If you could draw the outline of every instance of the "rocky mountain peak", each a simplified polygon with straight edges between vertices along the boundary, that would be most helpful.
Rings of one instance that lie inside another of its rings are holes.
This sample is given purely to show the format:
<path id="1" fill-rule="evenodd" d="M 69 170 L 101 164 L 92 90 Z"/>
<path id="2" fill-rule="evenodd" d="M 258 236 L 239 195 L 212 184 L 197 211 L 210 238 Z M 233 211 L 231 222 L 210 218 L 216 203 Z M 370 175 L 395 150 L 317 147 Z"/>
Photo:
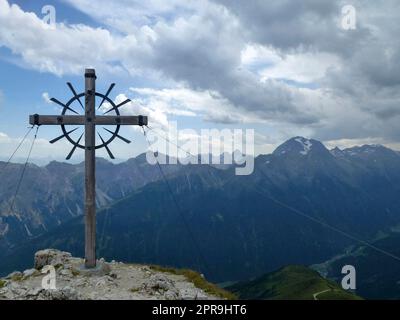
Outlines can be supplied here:
<path id="1" fill-rule="evenodd" d="M 364 154 L 364 155 L 380 153 L 388 153 L 392 154 L 396 153 L 392 150 L 382 145 L 378 144 L 370 144 L 372 145 L 367 145 L 357 146 L 349 148 L 347 148 L 343 150 L 346 154 L 351 155 L 360 155 Z"/>
<path id="2" fill-rule="evenodd" d="M 5 278 L 0 280 L 0 299 L 25 300 L 135 300 L 147 300 L 151 299 L 166 300 L 221 299 L 221 295 L 206 292 L 202 289 L 195 286 L 184 274 L 180 274 L 178 270 L 165 269 L 153 266 L 121 263 L 113 261 L 108 263 L 102 259 L 98 260 L 97 267 L 93 272 L 83 268 L 84 259 L 74 257 L 69 253 L 47 248 L 36 253 L 34 267 L 23 272 L 13 272 Z M 55 288 L 47 288 L 42 284 L 44 277 L 51 274 L 51 266 L 54 271 Z M 208 289 L 213 286 L 203 279 Z"/>
<path id="3" fill-rule="evenodd" d="M 299 156 L 304 157 L 313 154 L 317 154 L 328 153 L 328 151 L 325 147 L 320 141 L 306 138 L 299 136 L 290 139 L 285 142 L 276 148 L 273 154 L 280 156 Z"/>
<path id="4" fill-rule="evenodd" d="M 345 153 L 340 149 L 340 148 L 336 147 L 332 149 L 331 148 L 330 152 L 333 156 L 337 157 L 341 157 L 344 156 Z"/>

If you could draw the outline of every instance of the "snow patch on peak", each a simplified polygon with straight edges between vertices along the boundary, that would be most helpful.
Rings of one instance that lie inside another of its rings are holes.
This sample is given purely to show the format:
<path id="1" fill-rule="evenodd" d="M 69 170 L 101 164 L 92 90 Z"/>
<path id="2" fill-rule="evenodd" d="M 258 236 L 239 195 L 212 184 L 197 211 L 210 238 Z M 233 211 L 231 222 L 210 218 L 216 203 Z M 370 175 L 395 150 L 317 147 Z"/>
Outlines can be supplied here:
<path id="1" fill-rule="evenodd" d="M 372 145 L 367 145 L 357 146 L 345 149 L 344 152 L 351 156 L 354 156 L 362 154 L 370 154 L 386 149 L 385 147 L 379 144 L 370 144 Z"/>
<path id="2" fill-rule="evenodd" d="M 312 145 L 312 142 L 310 140 L 300 137 L 295 138 L 295 142 L 296 141 L 302 145 L 303 149 L 301 152 L 300 150 L 300 154 L 305 155 L 307 155 L 311 149 Z"/>

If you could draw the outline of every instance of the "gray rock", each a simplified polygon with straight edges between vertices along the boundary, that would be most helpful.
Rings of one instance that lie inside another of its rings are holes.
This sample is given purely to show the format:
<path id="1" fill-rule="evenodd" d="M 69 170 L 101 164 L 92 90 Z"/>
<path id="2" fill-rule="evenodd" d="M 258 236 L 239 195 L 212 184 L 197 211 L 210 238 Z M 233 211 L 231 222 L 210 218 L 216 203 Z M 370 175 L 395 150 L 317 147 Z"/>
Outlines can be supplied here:
<path id="1" fill-rule="evenodd" d="M 15 271 L 13 272 L 8 275 L 7 275 L 5 279 L 11 279 L 22 278 L 23 276 L 23 274 L 22 273 L 18 271 Z"/>
<path id="2" fill-rule="evenodd" d="M 19 282 L 10 281 L 7 285 L 7 288 L 12 291 L 17 290 L 19 290 L 21 288 L 21 284 L 20 286 Z"/>
<path id="3" fill-rule="evenodd" d="M 84 278 L 82 278 L 75 281 L 75 286 L 78 287 L 83 287 L 88 285 L 88 280 Z"/>
<path id="4" fill-rule="evenodd" d="M 199 298 L 198 295 L 198 291 L 195 289 L 188 288 L 180 291 L 180 295 L 183 300 L 197 300 Z"/>
<path id="5" fill-rule="evenodd" d="M 210 299 L 210 296 L 208 295 L 203 291 L 193 286 L 194 287 L 190 287 L 180 290 L 179 293 L 180 293 L 180 297 L 184 300 L 205 300 Z"/>
<path id="6" fill-rule="evenodd" d="M 165 292 L 164 297 L 167 300 L 179 300 L 180 298 L 179 293 L 176 291 L 168 290 L 170 291 Z"/>
<path id="7" fill-rule="evenodd" d="M 74 268 L 75 271 L 84 276 L 90 277 L 94 276 L 96 277 L 100 277 L 106 275 L 108 275 L 111 271 L 111 269 L 108 263 L 97 261 L 96 266 L 95 268 L 88 269 L 83 265 L 79 266 L 78 268 Z"/>
<path id="8" fill-rule="evenodd" d="M 165 276 L 161 274 L 155 274 L 151 275 L 147 282 L 143 284 L 142 289 L 143 290 L 151 294 L 152 293 L 159 293 L 168 291 L 176 289 L 174 287 L 174 286 L 173 282 Z"/>
<path id="9" fill-rule="evenodd" d="M 28 269 L 24 271 L 23 274 L 23 278 L 25 279 L 38 274 L 38 270 L 34 269 Z"/>
<path id="10" fill-rule="evenodd" d="M 106 286 L 107 284 L 107 279 L 103 278 L 102 278 L 98 280 L 95 285 L 97 287 L 102 286 Z"/>
<path id="11" fill-rule="evenodd" d="M 35 253 L 34 262 L 34 268 L 38 270 L 42 269 L 44 266 L 49 265 L 57 266 L 58 265 L 62 265 L 68 262 L 68 261 L 71 257 L 71 254 L 67 252 L 63 252 L 58 250 L 52 249 L 44 249 L 46 250 L 42 250 Z"/>
<path id="12" fill-rule="evenodd" d="M 96 268 L 88 269 L 84 268 L 84 260 L 80 258 L 74 258 L 68 253 L 50 249 L 38 252 L 35 256 L 35 267 L 39 269 L 52 264 L 57 269 L 56 280 L 56 290 L 42 288 L 42 278 L 39 270 L 35 269 L 29 269 L 22 272 L 12 272 L 0 290 L 0 299 L 31 300 L 82 300 L 93 299 L 97 300 L 110 299 L 164 299 L 168 300 L 185 299 L 210 299 L 214 298 L 195 286 L 183 276 L 179 276 L 154 270 L 146 266 L 119 263 L 109 264 L 100 258 Z"/>
<path id="13" fill-rule="evenodd" d="M 13 294 L 17 297 L 19 297 L 21 298 L 25 296 L 27 291 L 28 291 L 28 289 L 24 287 L 20 286 L 14 286 L 10 288 L 10 289 L 12 293 Z"/>
<path id="14" fill-rule="evenodd" d="M 74 289 L 70 287 L 66 287 L 64 288 L 53 290 L 44 290 L 42 291 L 40 296 L 39 297 L 40 299 L 51 300 L 78 300 L 81 298 L 78 292 Z"/>
<path id="15" fill-rule="evenodd" d="M 37 288 L 33 288 L 27 291 L 26 294 L 27 298 L 35 298 L 45 289 L 43 289 L 40 287 L 35 287 Z"/>
<path id="16" fill-rule="evenodd" d="M 72 277 L 73 275 L 71 270 L 69 269 L 61 269 L 59 272 L 60 275 L 63 276 L 68 277 Z"/>
<path id="17" fill-rule="evenodd" d="M 70 287 L 66 287 L 62 290 L 63 292 L 63 294 L 66 300 L 78 300 L 80 297 L 79 293 L 74 289 Z"/>

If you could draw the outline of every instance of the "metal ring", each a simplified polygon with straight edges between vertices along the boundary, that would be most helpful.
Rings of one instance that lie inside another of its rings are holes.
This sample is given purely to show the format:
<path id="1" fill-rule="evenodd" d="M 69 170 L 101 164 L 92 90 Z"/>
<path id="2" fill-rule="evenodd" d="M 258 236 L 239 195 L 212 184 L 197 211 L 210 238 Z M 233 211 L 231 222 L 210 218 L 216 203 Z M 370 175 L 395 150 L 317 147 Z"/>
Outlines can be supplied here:
<path id="1" fill-rule="evenodd" d="M 104 147 L 110 143 L 116 138 L 118 134 L 120 129 L 120 125 L 116 123 L 116 127 L 115 130 L 113 134 L 108 140 L 101 144 L 95 146 L 95 149 L 99 149 Z M 86 149 L 87 148 L 83 145 L 73 140 L 69 135 L 66 129 L 64 124 L 61 124 L 61 126 L 63 133 L 69 142 L 75 146 L 82 149 Z M 103 94 L 96 92 L 95 95 L 96 96 L 103 98 L 108 102 L 110 103 L 117 116 L 121 115 L 120 114 L 120 113 L 114 102 L 108 97 Z M 84 94 L 86 93 L 80 93 L 70 99 L 66 104 L 62 111 L 62 115 L 65 115 L 66 111 L 67 111 L 69 106 L 76 100 L 86 95 Z"/>

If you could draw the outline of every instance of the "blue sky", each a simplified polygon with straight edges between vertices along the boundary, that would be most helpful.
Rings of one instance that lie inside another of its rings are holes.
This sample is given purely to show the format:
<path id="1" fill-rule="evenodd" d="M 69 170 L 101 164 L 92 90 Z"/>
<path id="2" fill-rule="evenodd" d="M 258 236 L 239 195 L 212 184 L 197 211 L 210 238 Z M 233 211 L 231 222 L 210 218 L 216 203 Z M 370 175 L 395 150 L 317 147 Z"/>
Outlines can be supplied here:
<path id="1" fill-rule="evenodd" d="M 399 117 L 400 52 L 398 19 L 399 3 L 395 1 L 370 2 L 356 1 L 303 2 L 284 0 L 280 1 L 174 0 L 127 1 L 83 0 L 41 1 L 0 1 L 0 159 L 6 159 L 26 130 L 29 113 L 55 114 L 60 111 L 56 105 L 48 102 L 48 96 L 64 101 L 71 97 L 66 82 L 71 82 L 79 92 L 83 90 L 83 72 L 86 67 L 95 67 L 98 76 L 97 90 L 104 93 L 111 82 L 117 83 L 111 95 L 117 102 L 129 97 L 133 101 L 125 107 L 125 114 L 147 114 L 153 126 L 166 131 L 169 121 L 178 121 L 178 128 L 190 128 L 198 131 L 203 128 L 251 128 L 256 130 L 256 153 L 268 153 L 289 137 L 301 135 L 321 140 L 328 146 L 345 147 L 367 143 L 380 143 L 398 149 L 400 136 Z M 53 159 L 62 160 L 71 148 L 65 141 L 50 146 L 48 140 L 60 134 L 58 128 L 41 127 L 33 156 L 34 162 L 43 163 Z M 111 147 L 120 161 L 146 151 L 146 143 L 137 128 L 123 128 L 122 133 L 134 141 L 130 146 L 118 141 Z M 356 14 L 356 29 L 346 31 L 341 25 L 343 4 L 352 4 Z M 42 8 L 47 4 L 55 7 L 56 23 L 51 29 L 43 20 Z M 29 140 L 15 159 L 23 160 L 29 144 Z M 82 154 L 77 152 L 74 161 L 82 160 Z"/>

